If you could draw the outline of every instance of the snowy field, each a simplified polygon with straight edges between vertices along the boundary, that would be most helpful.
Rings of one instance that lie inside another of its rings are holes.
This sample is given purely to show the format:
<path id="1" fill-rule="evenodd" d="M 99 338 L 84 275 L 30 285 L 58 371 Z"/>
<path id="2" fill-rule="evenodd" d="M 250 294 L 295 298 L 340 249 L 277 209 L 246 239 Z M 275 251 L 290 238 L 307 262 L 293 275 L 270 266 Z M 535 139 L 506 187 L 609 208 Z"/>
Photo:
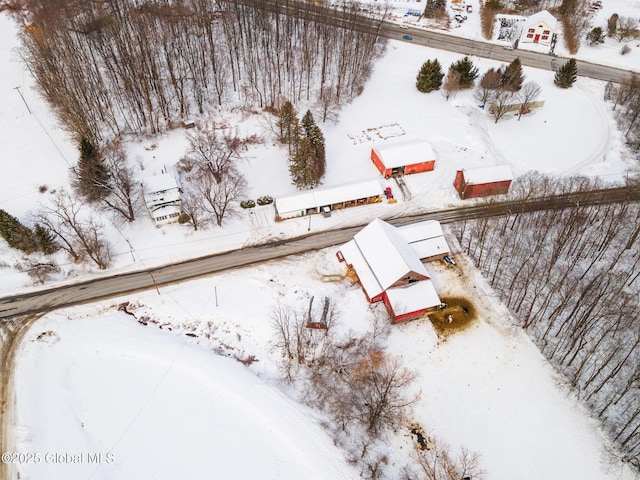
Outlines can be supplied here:
<path id="1" fill-rule="evenodd" d="M 193 478 L 266 479 L 311 478 L 354 479 L 359 477 L 320 427 L 321 415 L 299 404 L 277 379 L 278 354 L 272 352 L 270 314 L 277 305 L 306 305 L 310 296 L 331 296 L 340 308 L 340 330 L 366 331 L 383 305 L 370 310 L 359 287 L 348 282 L 332 248 L 297 258 L 212 277 L 112 301 L 57 312 L 36 324 L 25 339 L 17 374 L 17 451 L 86 454 L 82 463 L 21 465 L 19 478 L 112 479 L 151 478 L 158 479 Z M 446 441 L 455 449 L 465 447 L 480 453 L 487 480 L 631 479 L 635 476 L 612 457 L 596 424 L 567 391 L 526 336 L 508 327 L 508 313 L 494 306 L 487 288 L 460 256 L 454 270 L 435 264 L 426 264 L 440 294 L 462 295 L 473 290 L 473 302 L 483 313 L 469 329 L 439 341 L 427 320 L 393 327 L 387 341 L 387 352 L 400 356 L 408 367 L 417 372 L 421 398 L 414 408 L 411 420 L 420 423 L 428 434 Z M 397 478 L 415 441 L 405 427 L 387 437 L 390 478 Z M 130 311 L 158 322 L 142 326 L 132 317 L 115 309 L 120 301 L 131 301 Z M 87 455 L 99 453 L 114 462 L 98 465 L 87 462 Z M 246 359 L 253 354 L 257 360 L 247 368 L 230 358 Z"/>
<path id="2" fill-rule="evenodd" d="M 21 479 L 256 478 L 358 478 L 360 472 L 348 465 L 321 426 L 321 415 L 303 406 L 277 380 L 277 357 L 271 349 L 270 315 L 275 305 L 306 303 L 310 295 L 333 297 L 339 306 L 344 330 L 366 331 L 374 316 L 359 287 L 349 284 L 331 249 L 301 257 L 168 287 L 117 300 L 56 312 L 39 321 L 31 330 L 20 355 L 16 381 L 16 447 L 23 452 L 84 454 L 82 463 L 46 463 L 19 466 Z M 312 217 L 312 231 L 366 222 L 372 219 L 460 203 L 451 185 L 456 169 L 509 163 L 517 175 L 534 169 L 561 175 L 580 173 L 618 182 L 638 163 L 625 150 L 603 98 L 604 83 L 583 78 L 568 92 L 553 87 L 553 73 L 525 68 L 527 79 L 540 83 L 545 106 L 532 116 L 494 123 L 466 91 L 447 102 L 439 92 L 423 95 L 415 90 L 415 76 L 424 60 L 438 58 L 445 69 L 461 56 L 391 41 L 361 96 L 343 109 L 337 124 L 320 125 L 327 139 L 327 185 L 381 177 L 368 158 L 375 131 L 430 140 L 438 157 L 436 171 L 406 177 L 413 199 L 334 212 L 331 218 Z M 456 270 L 430 267 L 438 292 L 468 294 L 484 313 L 472 327 L 442 342 L 424 320 L 393 328 L 386 347 L 418 372 L 422 396 L 414 411 L 415 421 L 456 448 L 464 446 L 481 453 L 487 477 L 493 480 L 633 479 L 635 475 L 614 459 L 596 425 L 524 335 L 510 327 L 508 315 L 462 257 Z M 0 14 L 0 144 L 7 183 L 0 194 L 0 206 L 25 222 L 48 194 L 68 186 L 68 173 L 78 157 L 76 148 L 34 90 L 32 79 L 16 60 L 16 26 Z M 307 218 L 276 223 L 272 207 L 266 205 L 226 222 L 224 227 L 195 232 L 177 225 L 156 229 L 143 212 L 132 225 L 108 224 L 109 236 L 117 254 L 112 272 L 143 267 L 282 237 L 307 233 Z M 227 116 L 215 119 L 236 126 L 240 134 L 261 134 L 266 143 L 249 150 L 244 168 L 253 196 L 292 194 L 284 151 L 265 130 L 266 117 Z M 144 167 L 144 175 L 176 163 L 187 147 L 183 130 L 129 142 L 130 160 Z M 15 268 L 21 257 L 4 249 L 0 253 L 0 293 L 7 294 L 30 288 L 32 280 Z M 578 56 L 605 63 L 622 61 L 629 70 L 640 67 L 640 47 L 621 58 L 616 40 L 603 46 L 582 48 Z M 413 444 L 408 431 L 400 431 L 389 439 L 390 469 L 400 468 Z M 613 10 L 640 17 L 640 1 L 606 0 L 597 22 L 604 23 Z M 143 325 L 114 307 L 127 300 L 164 326 Z M 477 0 L 472 0 L 474 12 L 454 33 L 480 39 Z M 98 273 L 60 259 L 65 281 Z M 473 58 L 481 73 L 500 63 Z M 255 355 L 258 361 L 246 367 L 232 359 Z M 418 2 L 393 2 L 399 10 L 424 6 Z M 106 454 L 103 464 L 88 463 L 88 454 Z M 456 273 L 466 274 L 464 284 Z"/>

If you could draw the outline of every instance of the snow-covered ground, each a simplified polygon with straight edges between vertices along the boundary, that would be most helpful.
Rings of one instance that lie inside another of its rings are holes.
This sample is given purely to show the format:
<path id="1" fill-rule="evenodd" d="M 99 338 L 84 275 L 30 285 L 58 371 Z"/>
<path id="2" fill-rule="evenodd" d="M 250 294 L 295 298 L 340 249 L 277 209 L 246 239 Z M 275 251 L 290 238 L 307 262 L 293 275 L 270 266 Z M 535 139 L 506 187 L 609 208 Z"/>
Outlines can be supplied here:
<path id="1" fill-rule="evenodd" d="M 382 305 L 370 310 L 359 287 L 348 282 L 332 248 L 297 258 L 215 276 L 99 304 L 60 311 L 35 324 L 25 340 L 17 372 L 17 451 L 42 454 L 43 462 L 19 466 L 20 478 L 111 479 L 139 478 L 172 479 L 179 477 L 198 478 L 359 478 L 357 469 L 347 466 L 343 456 L 320 426 L 322 415 L 296 403 L 277 380 L 278 353 L 272 350 L 271 312 L 277 305 L 307 305 L 310 296 L 332 296 L 341 315 L 339 330 L 367 331 Z M 445 440 L 455 451 L 462 446 L 480 453 L 487 480 L 631 479 L 635 477 L 608 452 L 596 424 L 569 393 L 525 335 L 508 327 L 508 313 L 495 304 L 487 288 L 461 256 L 457 267 L 449 269 L 439 264 L 426 264 L 441 294 L 470 296 L 481 317 L 468 329 L 440 341 L 427 320 L 392 327 L 386 351 L 401 357 L 407 366 L 418 373 L 417 387 L 422 391 L 411 420 L 420 423 L 427 434 Z M 414 440 L 405 427 L 388 436 L 389 478 L 398 478 Z M 46 463 L 45 453 L 84 455 L 79 463 Z M 115 307 L 126 299 L 135 315 L 150 317 L 146 327 Z M 253 354 L 257 360 L 247 368 L 230 358 L 246 359 Z M 89 454 L 103 453 L 104 464 L 88 463 Z"/>
<path id="2" fill-rule="evenodd" d="M 320 425 L 320 416 L 283 394 L 276 379 L 276 358 L 270 348 L 270 314 L 275 305 L 305 302 L 310 295 L 333 297 L 341 308 L 343 329 L 366 330 L 373 316 L 359 288 L 348 283 L 331 249 L 301 257 L 241 270 L 104 303 L 57 312 L 36 323 L 25 342 L 17 374 L 17 448 L 24 452 L 84 455 L 82 464 L 41 463 L 20 466 L 21 478 L 239 478 L 358 478 L 358 472 L 347 464 Z M 421 94 L 415 90 L 415 77 L 422 62 L 437 57 L 445 69 L 458 55 L 391 41 L 361 96 L 343 109 L 338 123 L 321 125 L 327 141 L 328 168 L 325 185 L 380 177 L 368 157 L 376 127 L 431 141 L 438 158 L 436 171 L 406 177 L 414 198 L 394 205 L 385 203 L 335 212 L 331 218 L 311 217 L 312 230 L 365 222 L 378 217 L 460 203 L 451 185 L 455 169 L 509 163 L 517 175 L 535 169 L 561 175 L 579 173 L 617 181 L 638 164 L 626 151 L 603 98 L 604 83 L 583 78 L 569 91 L 555 89 L 551 72 L 525 68 L 526 77 L 541 84 L 544 108 L 519 122 L 511 117 L 495 124 L 466 91 L 446 102 L 440 93 Z M 526 337 L 508 327 L 508 316 L 467 263 L 458 261 L 471 282 L 463 288 L 453 270 L 431 267 L 438 292 L 466 291 L 485 312 L 472 328 L 440 342 L 425 321 L 394 327 L 386 348 L 418 372 L 422 395 L 413 416 L 428 431 L 455 446 L 480 451 L 488 479 L 634 479 L 608 452 L 601 433 Z M 6 184 L 0 194 L 0 206 L 25 222 L 46 196 L 68 185 L 68 170 L 77 160 L 77 150 L 33 88 L 33 80 L 16 60 L 16 26 L 0 14 L 0 144 Z M 109 239 L 117 248 L 113 271 L 147 266 L 285 236 L 307 233 L 308 218 L 275 223 L 273 208 L 267 205 L 225 222 L 224 227 L 195 232 L 179 224 L 156 229 L 143 212 L 133 224 L 109 226 Z M 251 148 L 244 168 L 253 196 L 291 194 L 285 153 L 265 131 L 265 117 L 219 119 L 238 126 L 240 134 L 261 134 L 267 143 Z M 130 142 L 130 159 L 144 167 L 144 175 L 176 162 L 187 148 L 183 130 Z M 0 254 L 0 293 L 12 293 L 30 287 L 31 281 L 14 267 L 22 258 L 4 248 Z M 144 305 L 139 309 L 166 324 L 162 331 L 151 323 L 145 327 L 112 306 L 124 300 Z M 599 62 L 616 56 L 634 69 L 640 61 L 635 50 L 624 58 L 611 53 L 620 47 L 608 44 L 579 52 Z M 392 464 L 403 462 L 412 445 L 407 431 L 389 439 Z M 628 15 L 640 16 L 640 1 L 605 0 L 601 18 L 628 7 Z M 478 0 L 472 0 L 474 11 L 455 33 L 479 39 Z M 60 262 L 68 281 L 96 272 Z M 249 369 L 219 355 L 258 358 Z M 481 73 L 500 63 L 473 58 Z M 105 454 L 105 464 L 88 463 L 88 454 Z M 420 2 L 393 2 L 399 9 L 424 7 Z"/>

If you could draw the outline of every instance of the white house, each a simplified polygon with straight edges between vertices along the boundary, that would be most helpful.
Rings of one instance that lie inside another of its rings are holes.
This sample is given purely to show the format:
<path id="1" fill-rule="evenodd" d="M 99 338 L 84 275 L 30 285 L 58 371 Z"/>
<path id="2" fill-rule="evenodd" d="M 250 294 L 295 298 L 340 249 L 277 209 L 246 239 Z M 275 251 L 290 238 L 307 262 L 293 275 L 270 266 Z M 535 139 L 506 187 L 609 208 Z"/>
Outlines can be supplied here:
<path id="1" fill-rule="evenodd" d="M 152 218 L 157 226 L 173 222 L 177 220 L 181 212 L 181 189 L 179 181 L 171 170 L 164 168 L 161 174 L 146 177 L 142 180 L 143 194 L 145 202 Z"/>
<path id="2" fill-rule="evenodd" d="M 529 17 L 524 24 L 519 44 L 523 44 L 530 43 L 550 46 L 553 35 L 556 31 L 558 21 L 553 15 L 546 10 L 544 10 Z"/>

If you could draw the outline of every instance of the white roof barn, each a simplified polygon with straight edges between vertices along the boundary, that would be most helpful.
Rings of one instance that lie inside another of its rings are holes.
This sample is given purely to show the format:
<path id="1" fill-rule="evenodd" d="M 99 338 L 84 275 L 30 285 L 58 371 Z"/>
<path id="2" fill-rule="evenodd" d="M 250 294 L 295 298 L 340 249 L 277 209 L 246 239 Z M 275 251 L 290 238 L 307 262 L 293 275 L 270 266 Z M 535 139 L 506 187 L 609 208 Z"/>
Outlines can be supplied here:
<path id="1" fill-rule="evenodd" d="M 416 139 L 404 139 L 406 140 L 384 142 L 375 144 L 372 148 L 384 162 L 384 165 L 388 168 L 392 168 L 404 166 L 410 163 L 417 163 L 429 161 L 435 159 L 435 154 L 429 142 Z"/>
<path id="2" fill-rule="evenodd" d="M 407 238 L 418 241 L 425 241 L 424 234 L 419 234 L 420 228 L 406 228 L 404 237 L 399 229 L 381 220 L 376 219 L 355 235 L 353 239 L 340 248 L 338 257 L 354 270 L 362 287 L 371 303 L 383 300 L 395 323 L 420 317 L 429 309 L 440 305 L 441 303 L 426 270 L 415 249 L 407 242 Z M 423 233 L 429 228 L 433 229 L 432 233 L 437 233 L 433 225 L 422 226 Z"/>
<path id="3" fill-rule="evenodd" d="M 481 184 L 497 182 L 509 180 L 513 180 L 513 174 L 510 166 L 506 165 L 483 167 L 463 170 L 465 179 L 467 184 Z"/>
<path id="4" fill-rule="evenodd" d="M 421 260 L 432 260 L 441 258 L 449 254 L 450 250 L 439 222 L 435 220 L 429 220 L 403 226 L 397 227 L 397 231 L 415 252 Z"/>

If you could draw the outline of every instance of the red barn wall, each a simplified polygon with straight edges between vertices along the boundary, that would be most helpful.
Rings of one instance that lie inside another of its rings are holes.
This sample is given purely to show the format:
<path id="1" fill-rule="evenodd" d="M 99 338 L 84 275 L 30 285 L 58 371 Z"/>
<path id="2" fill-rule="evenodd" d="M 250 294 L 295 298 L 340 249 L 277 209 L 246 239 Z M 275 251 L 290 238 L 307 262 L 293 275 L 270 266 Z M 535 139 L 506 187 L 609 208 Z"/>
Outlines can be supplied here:
<path id="1" fill-rule="evenodd" d="M 434 170 L 435 166 L 435 159 L 429 161 L 410 165 L 406 165 L 404 171 L 405 174 L 410 174 L 417 173 Z"/>
<path id="2" fill-rule="evenodd" d="M 372 149 L 371 152 L 371 159 L 376 167 L 385 178 L 386 178 L 391 175 L 391 169 L 386 169 L 382 161 L 378 156 L 374 149 Z"/>
<path id="3" fill-rule="evenodd" d="M 466 185 L 466 188 L 464 192 L 464 198 L 474 198 L 508 193 L 511 182 L 511 180 L 506 180 L 504 181 L 479 184 Z"/>

